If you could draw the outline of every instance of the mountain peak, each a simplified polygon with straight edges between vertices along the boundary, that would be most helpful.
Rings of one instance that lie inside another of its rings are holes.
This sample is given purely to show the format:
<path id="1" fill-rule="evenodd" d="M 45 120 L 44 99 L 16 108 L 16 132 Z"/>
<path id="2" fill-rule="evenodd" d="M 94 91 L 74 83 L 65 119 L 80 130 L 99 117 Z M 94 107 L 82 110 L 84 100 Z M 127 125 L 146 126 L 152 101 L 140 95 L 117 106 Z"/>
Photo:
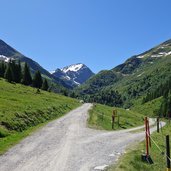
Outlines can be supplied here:
<path id="1" fill-rule="evenodd" d="M 76 63 L 78 64 L 73 64 L 65 67 L 60 70 L 63 71 L 65 73 L 69 72 L 69 71 L 73 72 L 77 72 L 78 71 L 85 66 L 85 65 L 81 63 Z"/>
<path id="2" fill-rule="evenodd" d="M 84 64 L 82 63 L 76 63 L 78 64 L 73 64 L 65 67 L 61 69 L 56 69 L 55 72 L 52 72 L 52 75 L 56 76 L 55 77 L 63 79 L 63 80 L 73 87 L 77 86 L 83 83 L 93 75 L 95 74 Z"/>

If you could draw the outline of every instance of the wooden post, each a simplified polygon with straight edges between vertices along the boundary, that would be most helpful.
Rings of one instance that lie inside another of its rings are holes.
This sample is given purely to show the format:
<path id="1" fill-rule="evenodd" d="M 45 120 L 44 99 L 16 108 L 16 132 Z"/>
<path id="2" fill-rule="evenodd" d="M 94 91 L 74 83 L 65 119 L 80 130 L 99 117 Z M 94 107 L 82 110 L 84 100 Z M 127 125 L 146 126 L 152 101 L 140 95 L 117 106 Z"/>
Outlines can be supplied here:
<path id="1" fill-rule="evenodd" d="M 142 161 L 148 162 L 149 164 L 153 164 L 153 160 L 152 160 L 150 155 L 149 154 L 149 150 L 150 136 L 149 122 L 146 116 L 145 119 L 145 129 L 146 143 L 146 153 L 141 156 L 142 157 Z"/>
<path id="2" fill-rule="evenodd" d="M 167 167 L 167 171 L 171 171 L 170 158 L 170 146 L 169 139 L 169 135 L 167 135 L 166 138 L 166 153 Z"/>
<path id="3" fill-rule="evenodd" d="M 114 125 L 115 117 L 115 110 L 113 110 L 112 119 L 112 129 L 114 129 Z"/>
<path id="4" fill-rule="evenodd" d="M 157 131 L 159 134 L 159 117 L 157 117 Z"/>
<path id="5" fill-rule="evenodd" d="M 145 123 L 146 137 L 146 156 L 149 156 L 149 143 L 148 130 L 148 120 L 146 116 L 145 119 Z"/>

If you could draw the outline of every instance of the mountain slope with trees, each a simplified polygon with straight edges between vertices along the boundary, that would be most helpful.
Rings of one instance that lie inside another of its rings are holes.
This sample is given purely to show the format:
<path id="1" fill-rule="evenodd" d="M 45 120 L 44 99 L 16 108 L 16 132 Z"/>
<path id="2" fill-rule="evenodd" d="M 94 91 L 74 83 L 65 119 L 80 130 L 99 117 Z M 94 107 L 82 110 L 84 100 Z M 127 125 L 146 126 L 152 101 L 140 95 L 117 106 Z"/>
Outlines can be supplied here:
<path id="1" fill-rule="evenodd" d="M 113 106 L 121 106 L 127 108 L 131 107 L 137 99 L 140 99 L 159 87 L 162 83 L 168 80 L 171 74 L 171 39 L 141 54 L 133 56 L 127 60 L 122 64 L 110 70 L 102 71 L 88 80 L 87 82 L 75 90 L 75 94 L 86 101 L 95 102 L 106 104 Z M 106 99 L 105 102 L 103 100 L 108 93 L 113 95 L 113 99 Z M 120 101 L 116 100 L 115 95 L 116 91 L 119 96 Z"/>
<path id="2" fill-rule="evenodd" d="M 39 70 L 43 77 L 45 77 L 49 80 L 59 85 L 58 86 L 58 87 L 63 86 L 67 88 L 72 88 L 66 84 L 65 83 L 64 81 L 60 79 L 55 77 L 46 70 L 36 62 L 30 58 L 27 57 L 22 54 L 10 46 L 2 40 L 0 40 L 0 61 L 3 61 L 8 62 L 10 60 L 19 60 L 21 63 L 22 66 L 25 63 L 27 63 L 30 68 L 31 73 L 34 73 Z"/>

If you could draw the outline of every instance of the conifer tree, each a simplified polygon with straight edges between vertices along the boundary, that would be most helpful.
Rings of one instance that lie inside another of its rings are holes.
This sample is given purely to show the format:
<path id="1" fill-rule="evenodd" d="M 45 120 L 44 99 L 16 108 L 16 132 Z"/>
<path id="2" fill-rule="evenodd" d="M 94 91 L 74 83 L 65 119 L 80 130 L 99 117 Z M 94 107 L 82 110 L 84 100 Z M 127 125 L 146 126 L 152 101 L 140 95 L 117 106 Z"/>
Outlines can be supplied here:
<path id="1" fill-rule="evenodd" d="M 167 111 L 168 117 L 171 118 L 171 92 L 169 92 L 168 96 L 168 100 Z"/>
<path id="2" fill-rule="evenodd" d="M 33 82 L 33 87 L 40 88 L 42 87 L 42 83 L 43 83 L 40 71 L 36 71 L 34 75 Z"/>
<path id="3" fill-rule="evenodd" d="M 30 72 L 29 65 L 28 67 L 27 63 L 25 63 L 24 68 L 22 80 L 22 83 L 25 85 L 31 85 L 32 83 L 32 78 Z"/>
<path id="4" fill-rule="evenodd" d="M 21 64 L 19 60 L 17 66 L 16 64 L 15 73 L 15 81 L 16 83 L 20 83 L 21 81 L 22 74 L 21 69 Z"/>
<path id="5" fill-rule="evenodd" d="M 16 65 L 14 60 L 10 60 L 8 64 L 11 66 L 12 77 L 12 81 L 16 82 L 15 81 L 15 77 Z"/>
<path id="6" fill-rule="evenodd" d="M 9 62 L 5 72 L 4 77 L 7 81 L 11 83 L 13 79 L 13 76 L 11 66 Z"/>
<path id="7" fill-rule="evenodd" d="M 2 62 L 1 60 L 0 65 L 0 77 L 4 77 L 5 72 L 6 68 L 6 66 L 3 60 Z"/>
<path id="8" fill-rule="evenodd" d="M 47 91 L 49 87 L 48 84 L 47 80 L 45 78 L 42 85 L 42 88 L 40 89 Z"/>

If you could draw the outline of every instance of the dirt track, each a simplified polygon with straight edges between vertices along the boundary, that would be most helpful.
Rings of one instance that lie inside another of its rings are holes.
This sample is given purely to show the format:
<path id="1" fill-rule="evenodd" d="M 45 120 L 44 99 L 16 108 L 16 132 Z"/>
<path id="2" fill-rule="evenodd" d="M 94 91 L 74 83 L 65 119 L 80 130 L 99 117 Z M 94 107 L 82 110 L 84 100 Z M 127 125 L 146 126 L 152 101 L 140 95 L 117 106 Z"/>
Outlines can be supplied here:
<path id="1" fill-rule="evenodd" d="M 50 123 L 40 130 L 32 135 L 23 140 L 22 142 L 11 149 L 4 155 L 0 157 L 0 171 L 91 171 L 105 168 L 105 166 L 109 165 L 117 161 L 118 157 L 122 154 L 127 146 L 136 141 L 141 141 L 144 137 L 144 133 L 139 132 L 135 133 L 128 132 L 131 130 L 125 130 L 112 132 L 93 130 L 86 127 L 87 113 L 91 106 L 91 104 L 84 104 L 84 105 L 72 111 L 63 117 Z M 139 127 L 134 129 L 141 128 Z"/>

